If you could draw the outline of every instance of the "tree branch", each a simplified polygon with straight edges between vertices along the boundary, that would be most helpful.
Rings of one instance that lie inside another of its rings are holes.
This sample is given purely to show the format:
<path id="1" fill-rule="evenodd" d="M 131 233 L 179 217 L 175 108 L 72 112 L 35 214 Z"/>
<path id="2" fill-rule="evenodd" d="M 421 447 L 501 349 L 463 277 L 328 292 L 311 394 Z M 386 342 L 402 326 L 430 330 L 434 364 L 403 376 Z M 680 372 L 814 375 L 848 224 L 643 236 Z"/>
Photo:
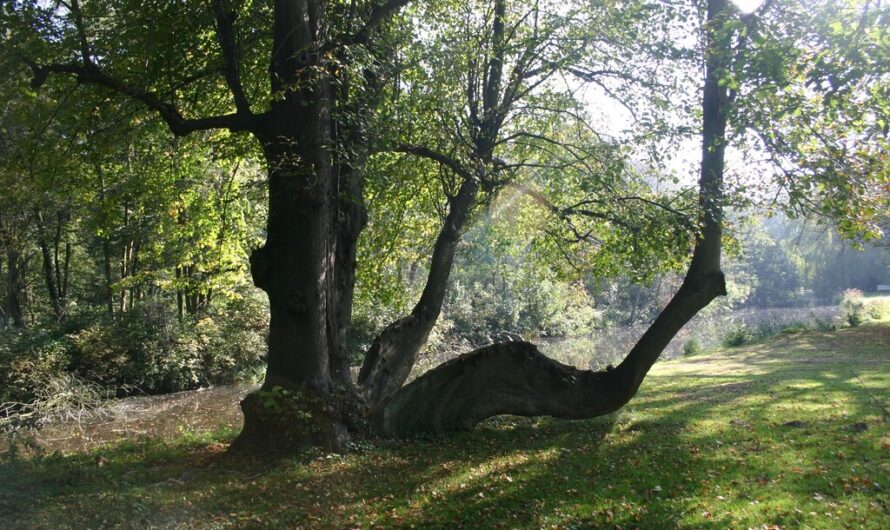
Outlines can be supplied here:
<path id="1" fill-rule="evenodd" d="M 239 67 L 239 52 L 234 27 L 234 23 L 237 15 L 224 0 L 214 0 L 214 12 L 217 25 L 217 35 L 224 61 L 224 74 L 226 82 L 233 96 L 235 105 L 238 113 L 251 115 L 250 105 L 245 95 L 241 81 Z"/>
<path id="2" fill-rule="evenodd" d="M 456 159 L 427 147 L 409 144 L 400 144 L 389 151 L 411 154 L 435 161 L 450 169 L 462 177 L 469 180 L 473 180 L 473 175 Z"/>
<path id="3" fill-rule="evenodd" d="M 114 92 L 142 102 L 150 109 L 158 113 L 176 136 L 184 136 L 199 130 L 226 129 L 234 132 L 241 131 L 255 131 L 258 125 L 258 116 L 239 113 L 191 119 L 185 118 L 173 104 L 164 101 L 155 93 L 134 87 L 104 74 L 92 63 L 85 65 L 74 63 L 59 63 L 44 65 L 39 65 L 31 61 L 27 61 L 33 71 L 32 88 L 39 89 L 52 74 L 69 74 L 74 75 L 78 83 L 102 86 Z"/>
<path id="4" fill-rule="evenodd" d="M 702 210 L 702 231 L 696 242 L 692 260 L 682 285 L 665 308 L 617 368 L 598 372 L 576 369 L 546 358 L 532 344 L 521 342 L 494 345 L 465 354 L 428 372 L 397 392 L 388 403 L 374 411 L 373 420 L 377 431 L 383 435 L 395 436 L 469 429 L 486 418 L 502 414 L 512 414 L 528 416 L 547 415 L 563 418 L 588 418 L 603 415 L 621 408 L 634 396 L 647 373 L 667 345 L 687 322 L 716 297 L 726 294 L 724 275 L 720 268 L 725 127 L 725 91 L 717 83 L 725 42 L 714 42 L 713 31 L 709 43 L 719 53 L 711 54 L 707 62 L 703 114 L 703 156 L 699 187 Z M 707 22 L 717 21 L 718 30 L 727 9 L 727 0 L 708 0 Z"/>
<path id="5" fill-rule="evenodd" d="M 391 15 L 392 15 L 411 2 L 413 0 L 387 0 L 387 1 L 374 7 L 361 29 L 354 33 L 346 37 L 335 42 L 332 42 L 322 48 L 322 51 L 328 51 L 339 46 L 345 46 L 361 44 L 366 44 L 372 31 Z"/>

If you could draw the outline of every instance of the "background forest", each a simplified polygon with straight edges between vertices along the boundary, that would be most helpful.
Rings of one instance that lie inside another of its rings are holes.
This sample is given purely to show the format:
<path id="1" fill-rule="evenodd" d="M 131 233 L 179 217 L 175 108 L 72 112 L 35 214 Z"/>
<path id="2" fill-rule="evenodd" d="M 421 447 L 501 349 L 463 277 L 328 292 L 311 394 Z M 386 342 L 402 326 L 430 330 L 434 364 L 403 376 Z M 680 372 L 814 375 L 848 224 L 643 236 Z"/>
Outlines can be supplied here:
<path id="1" fill-rule="evenodd" d="M 0 400 L 25 403 L 46 392 L 71 392 L 73 400 L 91 389 L 109 395 L 171 392 L 262 377 L 269 314 L 263 295 L 251 285 L 246 255 L 261 240 L 265 197 L 257 169 L 249 160 L 227 165 L 188 142 L 154 140 L 99 158 L 91 143 L 75 158 L 66 145 L 64 171 L 53 170 L 43 179 L 10 179 L 0 212 L 3 238 L 0 277 L 4 290 L 0 336 Z M 525 339 L 541 341 L 559 358 L 582 367 L 595 367 L 619 360 L 667 301 L 681 280 L 677 270 L 642 271 L 636 278 L 617 271 L 578 271 L 564 254 L 538 251 L 538 239 L 547 236 L 521 218 L 537 214 L 535 201 L 507 195 L 478 212 L 458 250 L 442 314 L 422 358 L 419 371 L 472 348 L 498 341 Z M 730 295 L 701 315 L 672 344 L 666 358 L 727 341 L 742 341 L 789 326 L 843 326 L 843 292 L 854 288 L 868 294 L 890 281 L 890 253 L 885 246 L 843 240 L 833 226 L 781 216 L 738 219 L 733 228 L 734 247 L 726 265 Z M 360 268 L 350 345 L 356 366 L 380 329 L 408 308 L 423 287 L 433 234 L 415 238 L 410 246 L 393 240 L 401 234 L 440 222 L 433 211 L 414 218 L 387 211 L 371 219 L 359 249 L 370 267 Z"/>

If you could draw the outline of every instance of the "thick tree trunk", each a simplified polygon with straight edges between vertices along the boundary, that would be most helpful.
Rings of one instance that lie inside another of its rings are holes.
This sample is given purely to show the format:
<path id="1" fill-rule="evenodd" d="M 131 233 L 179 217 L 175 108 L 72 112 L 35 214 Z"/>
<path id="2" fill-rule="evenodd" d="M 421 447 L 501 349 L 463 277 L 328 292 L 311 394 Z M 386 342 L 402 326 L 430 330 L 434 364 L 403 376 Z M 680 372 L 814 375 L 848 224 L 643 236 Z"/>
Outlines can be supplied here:
<path id="1" fill-rule="evenodd" d="M 379 433 L 390 437 L 468 429 L 489 417 L 502 414 L 528 415 L 547 415 L 570 419 L 596 417 L 619 409 L 635 395 L 645 376 L 673 337 L 698 312 L 718 296 L 726 294 L 724 276 L 720 268 L 722 227 L 723 180 L 727 92 L 719 83 L 719 73 L 728 65 L 729 38 L 722 29 L 727 10 L 726 0 L 708 0 L 708 48 L 706 52 L 706 75 L 703 99 L 703 143 L 701 173 L 699 182 L 702 231 L 698 237 L 689 269 L 682 285 L 666 307 L 617 368 L 599 372 L 577 370 L 547 358 L 529 343 L 498 344 L 463 355 L 434 369 L 398 391 L 390 401 L 373 411 L 373 424 Z"/>
<path id="2" fill-rule="evenodd" d="M 425 344 L 439 316 L 446 293 L 447 283 L 458 242 L 478 193 L 478 185 L 475 180 L 466 179 L 456 195 L 450 202 L 449 211 L 435 244 L 430 264 L 430 270 L 425 287 L 418 302 L 409 315 L 390 324 L 378 335 L 367 353 L 358 378 L 359 390 L 370 408 L 375 409 L 392 397 L 402 386 L 410 374 L 420 350 Z"/>
<path id="3" fill-rule="evenodd" d="M 250 395 L 241 403 L 246 424 L 235 445 L 259 445 L 284 450 L 303 445 L 318 445 L 332 449 L 339 448 L 347 438 L 345 426 L 338 421 L 328 400 L 332 392 L 329 349 L 328 304 L 333 257 L 330 253 L 330 172 L 322 136 L 315 140 L 311 134 L 301 134 L 297 152 L 294 145 L 270 141 L 264 147 L 269 168 L 269 212 L 266 244 L 251 254 L 251 271 L 255 284 L 266 292 L 269 298 L 271 316 L 268 343 L 268 364 L 266 378 L 261 390 Z"/>
<path id="4" fill-rule="evenodd" d="M 315 2 L 292 2 L 276 1 L 271 72 L 273 93 L 282 93 L 281 99 L 274 101 L 258 135 L 262 143 L 268 169 L 269 205 L 266 243 L 251 254 L 251 272 L 255 284 L 268 294 L 270 305 L 270 323 L 266 379 L 260 390 L 249 395 L 242 401 L 244 428 L 233 446 L 237 449 L 248 447 L 287 451 L 310 445 L 339 450 L 348 441 L 347 410 L 352 401 L 335 391 L 331 375 L 331 345 L 336 343 L 331 325 L 335 320 L 329 303 L 334 289 L 335 248 L 332 233 L 334 213 L 338 206 L 332 192 L 334 181 L 331 164 L 331 113 L 333 93 L 328 79 L 313 68 L 315 46 L 323 30 L 321 6 Z"/>

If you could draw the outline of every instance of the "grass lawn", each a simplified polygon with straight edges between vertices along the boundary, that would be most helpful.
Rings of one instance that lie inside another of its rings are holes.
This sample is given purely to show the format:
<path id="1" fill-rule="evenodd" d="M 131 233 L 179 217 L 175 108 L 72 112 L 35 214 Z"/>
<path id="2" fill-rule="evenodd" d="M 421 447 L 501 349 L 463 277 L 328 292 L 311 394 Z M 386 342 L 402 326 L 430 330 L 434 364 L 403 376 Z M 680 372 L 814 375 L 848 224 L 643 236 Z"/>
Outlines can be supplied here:
<path id="1" fill-rule="evenodd" d="M 224 452 L 233 431 L 185 434 L 169 441 L 147 440 L 82 453 L 21 457 L 6 455 L 0 464 L 0 528 L 653 528 L 877 528 L 890 528 L 890 435 L 887 409 L 890 405 L 890 322 L 885 321 L 829 333 L 812 331 L 782 335 L 768 342 L 717 351 L 657 365 L 630 406 L 610 417 L 574 422 L 546 419 L 496 418 L 471 433 L 436 438 L 360 445 L 348 456 L 311 454 L 277 462 L 228 457 Z"/>

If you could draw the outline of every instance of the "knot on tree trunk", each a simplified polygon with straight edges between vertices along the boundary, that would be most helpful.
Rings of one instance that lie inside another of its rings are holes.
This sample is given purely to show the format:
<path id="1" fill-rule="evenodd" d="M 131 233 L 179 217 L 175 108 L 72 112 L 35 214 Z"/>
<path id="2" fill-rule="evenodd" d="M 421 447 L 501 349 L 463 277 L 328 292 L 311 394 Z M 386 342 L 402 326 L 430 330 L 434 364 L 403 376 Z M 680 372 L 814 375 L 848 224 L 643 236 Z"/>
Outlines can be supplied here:
<path id="1" fill-rule="evenodd" d="M 268 247 L 264 246 L 254 249 L 251 253 L 249 258 L 251 275 L 255 286 L 267 292 L 270 285 L 270 276 L 271 278 L 269 259 L 269 252 Z"/>

